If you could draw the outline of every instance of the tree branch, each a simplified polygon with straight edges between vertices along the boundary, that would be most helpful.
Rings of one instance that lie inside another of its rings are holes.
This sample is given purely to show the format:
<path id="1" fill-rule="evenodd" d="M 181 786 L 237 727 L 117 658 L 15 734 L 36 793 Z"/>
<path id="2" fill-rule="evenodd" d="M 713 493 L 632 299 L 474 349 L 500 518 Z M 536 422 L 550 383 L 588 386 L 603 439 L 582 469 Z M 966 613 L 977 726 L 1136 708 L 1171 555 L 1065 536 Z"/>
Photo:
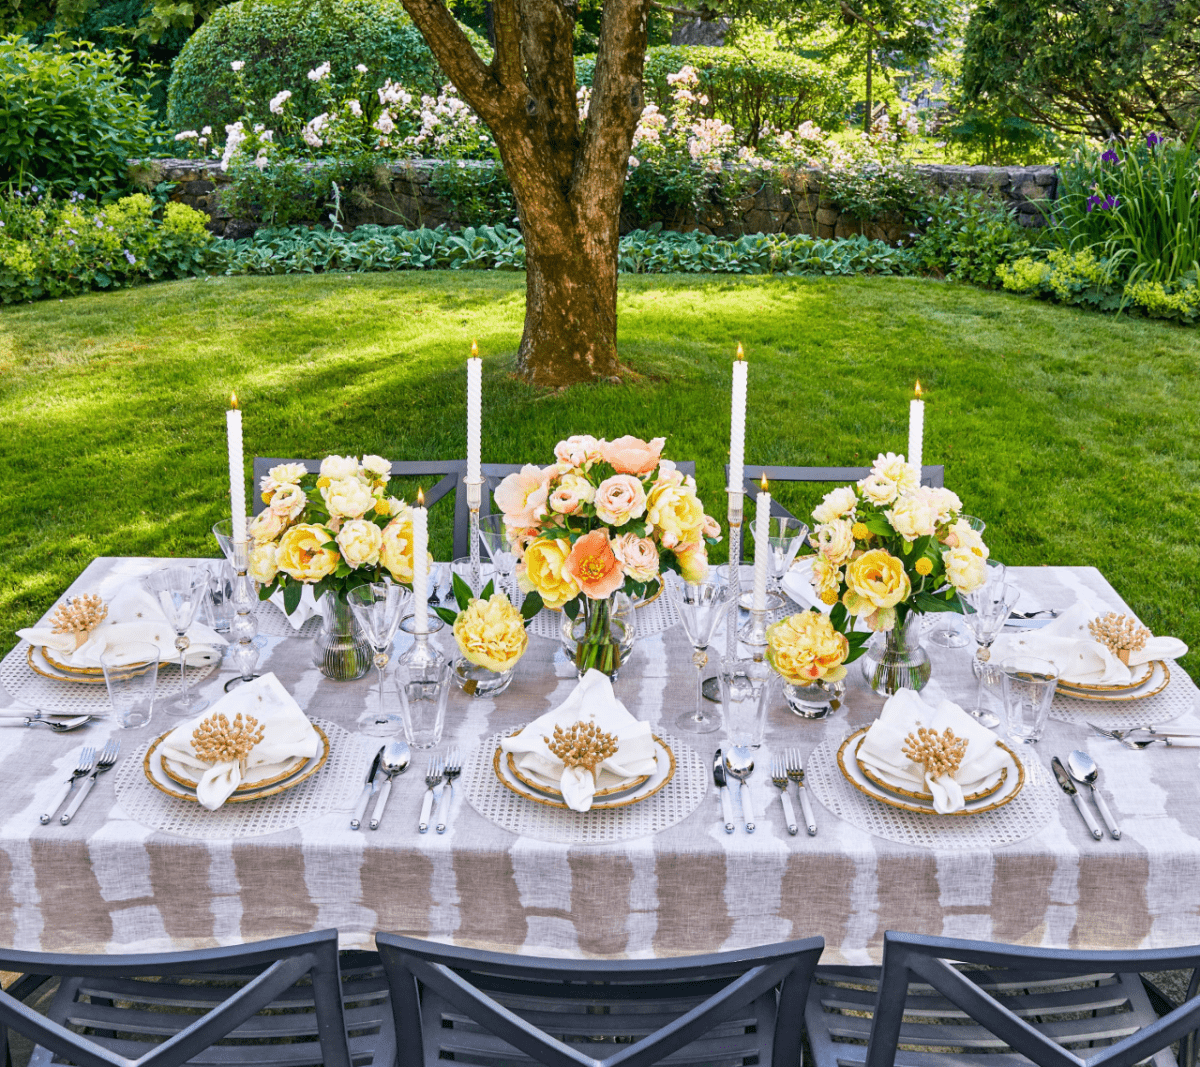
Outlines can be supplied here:
<path id="1" fill-rule="evenodd" d="M 437 61 L 465 100 L 485 122 L 490 123 L 501 114 L 500 103 L 501 85 L 491 69 L 482 60 L 447 7 L 438 0 L 401 0 L 402 4 L 425 39 Z"/>
<path id="2" fill-rule="evenodd" d="M 515 0 L 494 0 L 492 7 L 495 47 L 492 68 L 501 84 L 511 90 L 523 87 L 523 75 L 520 48 L 520 21 Z"/>

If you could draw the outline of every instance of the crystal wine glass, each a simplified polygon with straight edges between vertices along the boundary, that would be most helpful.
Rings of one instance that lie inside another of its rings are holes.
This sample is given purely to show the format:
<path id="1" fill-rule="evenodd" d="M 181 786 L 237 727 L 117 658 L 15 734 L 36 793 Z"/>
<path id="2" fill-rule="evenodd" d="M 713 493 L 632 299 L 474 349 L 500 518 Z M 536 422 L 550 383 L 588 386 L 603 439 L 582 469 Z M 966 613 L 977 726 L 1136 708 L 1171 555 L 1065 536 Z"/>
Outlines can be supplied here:
<path id="1" fill-rule="evenodd" d="M 985 706 L 985 690 L 998 683 L 998 672 L 989 665 L 991 645 L 1002 630 L 1020 594 L 1018 589 L 1013 585 L 989 583 L 964 597 L 969 609 L 964 619 L 978 642 L 976 654 L 979 678 L 975 708 L 969 712 L 987 728 L 999 726 L 1000 718 Z"/>
<path id="2" fill-rule="evenodd" d="M 968 633 L 959 625 L 956 613 L 940 612 L 932 616 L 933 621 L 932 626 L 927 635 L 932 643 L 949 648 L 964 648 L 971 642 Z M 965 514 L 960 516 L 961 520 L 967 522 L 972 530 L 981 534 L 986 527 L 986 523 L 982 519 Z"/>
<path id="3" fill-rule="evenodd" d="M 809 526 L 792 516 L 778 516 L 770 518 L 768 541 L 768 592 L 781 596 L 782 579 L 794 561 L 798 552 L 809 533 Z M 757 542 L 757 523 L 753 523 L 750 528 L 756 544 L 755 552 L 760 551 Z"/>
<path id="4" fill-rule="evenodd" d="M 196 696 L 189 689 L 186 673 L 186 650 L 191 644 L 186 632 L 193 622 L 198 609 L 208 594 L 209 571 L 203 566 L 169 565 L 151 573 L 145 579 L 146 588 L 158 603 L 168 623 L 176 632 L 175 646 L 180 655 L 181 684 L 182 690 L 180 697 L 169 705 L 172 709 L 188 714 L 202 711 L 210 702 Z"/>
<path id="5" fill-rule="evenodd" d="M 411 594 L 405 589 L 390 582 L 361 584 L 348 592 L 348 602 L 354 615 L 374 649 L 374 663 L 379 673 L 379 707 L 374 719 L 364 722 L 364 733 L 376 736 L 387 736 L 395 732 L 399 725 L 398 717 L 385 714 L 384 670 L 389 661 L 390 648 L 399 623 L 411 599 Z"/>
<path id="6" fill-rule="evenodd" d="M 513 604 L 517 602 L 512 580 L 517 560 L 507 535 L 507 528 L 502 514 L 493 513 L 479 518 L 479 533 L 480 539 L 493 565 L 498 580 L 497 584 Z"/>
<path id="7" fill-rule="evenodd" d="M 231 627 L 241 627 L 254 632 L 234 633 L 231 628 L 230 636 L 235 647 L 244 637 L 258 650 L 266 648 L 267 636 L 258 633 L 256 616 L 258 600 L 256 593 L 257 588 L 252 579 L 246 579 L 241 583 L 244 587 L 248 581 L 250 586 L 239 591 L 238 572 L 245 574 L 248 564 L 248 554 L 253 545 L 253 539 L 249 539 L 243 548 L 233 540 L 232 519 L 223 519 L 214 524 L 212 531 L 230 566 L 235 572 L 233 586 L 234 596 L 244 610 L 239 612 L 235 609 L 235 617 L 231 621 Z M 242 649 L 240 655 L 245 663 L 237 666 L 248 676 L 246 680 L 252 677 L 257 660 L 250 664 L 248 650 Z M 254 517 L 247 517 L 248 526 Z M 237 615 L 242 615 L 240 624 Z"/>
<path id="8" fill-rule="evenodd" d="M 695 707 L 694 712 L 684 712 L 675 721 L 679 728 L 699 733 L 712 732 L 719 728 L 719 721 L 706 713 L 702 689 L 704 668 L 707 662 L 707 651 L 716 628 L 737 591 L 711 580 L 698 583 L 688 583 L 672 576 L 666 576 L 667 593 L 681 620 L 688 638 L 694 649 L 693 662 L 697 669 Z"/>

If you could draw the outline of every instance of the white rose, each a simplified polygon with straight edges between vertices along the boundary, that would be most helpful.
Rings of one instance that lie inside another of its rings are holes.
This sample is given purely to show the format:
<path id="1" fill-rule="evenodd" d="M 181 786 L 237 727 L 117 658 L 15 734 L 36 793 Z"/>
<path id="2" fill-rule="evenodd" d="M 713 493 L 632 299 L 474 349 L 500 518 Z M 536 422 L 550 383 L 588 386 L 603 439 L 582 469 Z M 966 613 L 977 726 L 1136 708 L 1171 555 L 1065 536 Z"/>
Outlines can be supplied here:
<path id="1" fill-rule="evenodd" d="M 962 511 L 962 502 L 953 491 L 940 487 L 923 487 L 920 493 L 934 511 L 939 525 L 945 524 Z"/>
<path id="2" fill-rule="evenodd" d="M 809 539 L 812 544 L 830 563 L 839 566 L 849 558 L 854 549 L 854 541 L 851 521 L 841 519 L 818 525 Z"/>
<path id="3" fill-rule="evenodd" d="M 336 538 L 342 557 L 351 568 L 376 565 L 379 561 L 382 542 L 382 531 L 374 522 L 362 519 L 352 519 L 343 525 Z"/>
<path id="4" fill-rule="evenodd" d="M 376 479 L 384 479 L 389 477 L 391 473 L 391 462 L 377 455 L 367 455 L 362 458 L 361 464 L 364 469 Z"/>
<path id="5" fill-rule="evenodd" d="M 857 483 L 864 498 L 877 507 L 884 507 L 895 501 L 898 495 L 898 488 L 896 483 L 879 475 L 873 474 Z"/>
<path id="6" fill-rule="evenodd" d="M 872 475 L 878 475 L 894 483 L 901 494 L 916 491 L 919 487 L 919 478 L 916 471 L 906 460 L 904 456 L 888 452 L 878 455 L 871 469 Z"/>
<path id="7" fill-rule="evenodd" d="M 265 585 L 273 581 L 278 571 L 277 562 L 277 544 L 270 542 L 254 545 L 249 554 L 249 560 L 248 573 L 253 580 Z"/>
<path id="8" fill-rule="evenodd" d="M 305 493 L 297 484 L 284 484 L 273 494 L 269 504 L 269 510 L 281 516 L 287 520 L 292 520 L 298 517 L 303 510 L 307 502 L 307 497 Z"/>
<path id="9" fill-rule="evenodd" d="M 230 63 L 231 69 L 235 72 L 239 72 L 243 69 L 245 64 L 244 61 L 239 60 L 237 61 L 233 61 Z"/>
<path id="10" fill-rule="evenodd" d="M 959 593 L 966 594 L 981 588 L 987 581 L 987 565 L 985 559 L 968 548 L 953 548 L 943 552 L 943 560 L 948 581 Z"/>
<path id="11" fill-rule="evenodd" d="M 858 502 L 857 496 L 852 487 L 843 486 L 833 490 L 825 495 L 821 504 L 816 507 L 813 512 L 813 518 L 819 524 L 831 522 L 853 512 Z"/>
<path id="12" fill-rule="evenodd" d="M 351 519 L 359 519 L 375 504 L 375 498 L 369 486 L 357 478 L 352 477 L 332 481 L 330 485 L 321 490 L 322 496 L 331 515 L 338 515 Z"/>
<path id="13" fill-rule="evenodd" d="M 932 535 L 936 530 L 937 514 L 924 497 L 917 493 L 900 498 L 886 514 L 888 520 L 896 531 L 907 541 L 914 541 L 917 537 Z"/>
<path id="14" fill-rule="evenodd" d="M 286 528 L 289 520 L 283 515 L 268 508 L 252 519 L 247 530 L 254 541 L 261 542 L 274 541 Z"/>
<path id="15" fill-rule="evenodd" d="M 331 481 L 352 478 L 357 474 L 359 465 L 356 457 L 346 457 L 331 455 L 322 460 L 319 473 L 321 478 L 327 478 Z"/>

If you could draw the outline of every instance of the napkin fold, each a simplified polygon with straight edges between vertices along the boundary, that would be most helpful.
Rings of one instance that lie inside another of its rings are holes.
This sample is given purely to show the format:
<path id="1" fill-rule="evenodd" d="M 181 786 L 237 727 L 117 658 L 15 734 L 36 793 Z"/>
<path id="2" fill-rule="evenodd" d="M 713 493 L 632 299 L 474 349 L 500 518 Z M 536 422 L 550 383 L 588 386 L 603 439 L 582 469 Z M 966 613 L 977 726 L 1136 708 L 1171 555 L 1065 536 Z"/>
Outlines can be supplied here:
<path id="1" fill-rule="evenodd" d="M 215 714 L 224 714 L 231 723 L 239 712 L 245 717 L 253 716 L 264 730 L 263 740 L 253 748 L 245 762 L 246 771 L 285 763 L 289 759 L 299 756 L 309 759 L 317 754 L 320 737 L 299 706 L 272 672 L 236 688 L 204 712 L 174 729 L 161 743 L 159 750 L 164 759 L 168 758 L 195 772 L 200 780 L 197 789 L 198 801 L 208 810 L 217 810 L 243 781 L 243 768 L 235 761 L 211 764 L 198 760 L 192 745 L 193 732 L 203 720 Z"/>
<path id="2" fill-rule="evenodd" d="M 819 600 L 814 593 L 811 582 L 811 572 L 813 557 L 796 559 L 791 568 L 782 576 L 781 585 L 788 597 L 803 607 L 817 609 L 826 615 L 830 612 L 831 606 Z"/>
<path id="3" fill-rule="evenodd" d="M 992 645 L 991 662 L 998 664 L 1014 655 L 1024 654 L 1054 662 L 1063 681 L 1095 685 L 1129 685 L 1137 675 L 1134 669 L 1154 660 L 1176 659 L 1186 654 L 1188 646 L 1174 637 L 1149 637 L 1141 650 L 1130 653 L 1128 666 L 1103 644 L 1094 639 L 1088 629 L 1088 623 L 1107 612 L 1109 608 L 1082 600 L 1039 629 L 1001 634 Z"/>
<path id="4" fill-rule="evenodd" d="M 576 721 L 593 722 L 602 730 L 615 735 L 618 740 L 617 752 L 597 766 L 597 775 L 604 770 L 619 778 L 626 779 L 653 773 L 657 766 L 654 743 L 649 724 L 635 719 L 614 695 L 610 678 L 598 671 L 590 668 L 561 706 L 544 714 L 515 735 L 501 739 L 501 751 L 513 754 L 516 766 L 523 771 L 559 781 L 564 800 L 571 809 L 582 812 L 590 810 L 596 789 L 594 776 L 584 768 L 566 768 L 562 761 L 551 752 L 545 739 L 552 736 L 556 725 L 568 730 Z"/>
<path id="5" fill-rule="evenodd" d="M 312 586 L 306 583 L 302 587 L 301 599 L 296 609 L 291 615 L 287 615 L 284 603 L 284 589 L 278 588 L 269 598 L 269 602 L 276 606 L 286 617 L 293 629 L 299 630 L 308 619 L 317 614 L 320 609 L 314 596 Z"/>
<path id="6" fill-rule="evenodd" d="M 932 795 L 935 810 L 943 815 L 965 808 L 965 795 L 977 792 L 993 783 L 1007 761 L 1006 753 L 997 744 L 997 736 L 951 701 L 943 700 L 934 707 L 913 690 L 902 689 L 886 702 L 877 720 L 872 724 L 858 749 L 857 759 L 868 768 L 902 786 L 917 789 L 926 788 Z M 957 737 L 968 740 L 963 760 L 955 775 L 942 775 L 935 779 L 926 774 L 923 766 L 908 759 L 902 751 L 907 735 L 923 726 L 940 734 L 949 727 Z"/>
<path id="7" fill-rule="evenodd" d="M 48 624 L 19 630 L 18 635 L 36 646 L 46 646 L 53 650 L 60 661 L 70 666 L 99 668 L 101 655 L 110 648 L 136 642 L 144 642 L 156 645 L 162 662 L 178 662 L 179 653 L 175 646 L 176 634 L 153 595 L 136 581 L 122 585 L 107 601 L 108 615 L 91 633 L 87 641 L 76 650 L 74 634 L 54 634 Z M 186 654 L 187 665 L 197 667 L 219 661 L 227 640 L 202 623 L 194 622 L 185 633 L 191 642 Z"/>

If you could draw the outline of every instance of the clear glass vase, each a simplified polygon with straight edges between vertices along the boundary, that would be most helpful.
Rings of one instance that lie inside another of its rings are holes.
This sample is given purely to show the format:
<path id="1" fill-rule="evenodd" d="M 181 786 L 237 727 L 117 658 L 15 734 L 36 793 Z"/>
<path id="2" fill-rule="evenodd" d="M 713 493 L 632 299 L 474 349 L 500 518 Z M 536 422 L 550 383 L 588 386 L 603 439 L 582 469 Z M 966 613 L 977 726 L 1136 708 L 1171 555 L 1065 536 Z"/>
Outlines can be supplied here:
<path id="1" fill-rule="evenodd" d="M 929 655 L 920 645 L 920 617 L 914 612 L 909 611 L 903 625 L 873 636 L 861 661 L 863 677 L 873 690 L 880 695 L 890 696 L 905 688 L 919 691 L 929 682 L 932 668 Z"/>
<path id="2" fill-rule="evenodd" d="M 471 662 L 464 656 L 460 655 L 454 660 L 453 673 L 455 684 L 468 695 L 480 698 L 499 695 L 509 686 L 514 675 L 514 667 L 500 673 Z"/>
<path id="3" fill-rule="evenodd" d="M 633 651 L 636 628 L 636 612 L 631 600 L 624 593 L 618 592 L 603 600 L 594 600 L 584 597 L 580 598 L 580 611 L 574 620 L 564 611 L 561 625 L 562 647 L 575 664 L 580 678 L 591 668 L 615 678 Z"/>
<path id="4" fill-rule="evenodd" d="M 841 708 L 844 700 L 845 684 L 844 680 L 833 682 L 817 680 L 804 684 L 799 684 L 783 679 L 782 690 L 787 706 L 791 712 L 801 718 L 819 720 L 832 716 Z"/>
<path id="5" fill-rule="evenodd" d="M 337 594 L 330 592 L 320 597 L 318 604 L 321 614 L 321 628 L 313 639 L 313 663 L 325 677 L 338 681 L 352 681 L 364 677 L 373 665 L 373 649 L 355 618 L 347 601 Z"/>

